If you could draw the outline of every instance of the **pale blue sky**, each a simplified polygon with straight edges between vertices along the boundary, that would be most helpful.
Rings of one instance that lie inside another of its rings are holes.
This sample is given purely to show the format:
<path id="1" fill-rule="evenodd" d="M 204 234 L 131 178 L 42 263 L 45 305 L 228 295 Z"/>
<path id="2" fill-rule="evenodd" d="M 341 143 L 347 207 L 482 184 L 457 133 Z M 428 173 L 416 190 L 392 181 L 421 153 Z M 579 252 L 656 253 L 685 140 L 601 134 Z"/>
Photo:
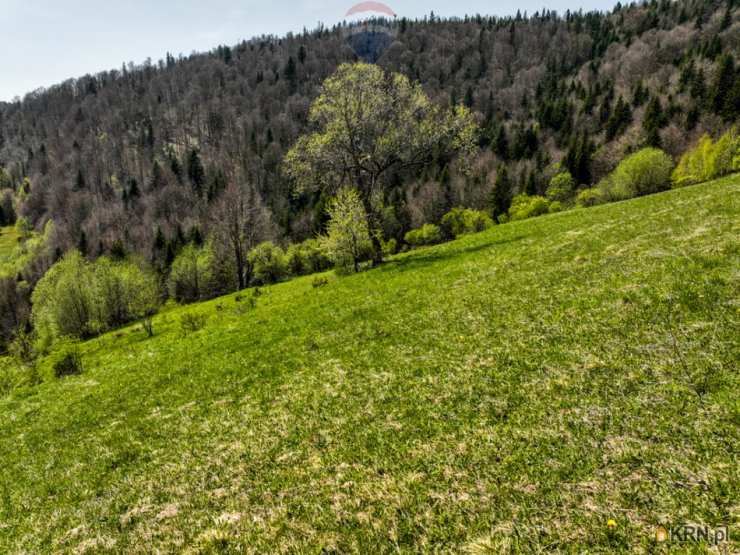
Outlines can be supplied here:
<path id="1" fill-rule="evenodd" d="M 68 78 L 119 67 L 124 62 L 143 62 L 148 56 L 157 61 L 169 51 L 175 55 L 207 50 L 220 44 L 230 44 L 262 34 L 284 34 L 289 31 L 299 32 L 303 27 L 311 29 L 320 21 L 328 25 L 341 21 L 346 13 L 358 0 L 291 1 L 275 0 L 111 0 L 0 0 L 0 100 L 9 100 L 42 86 L 52 85 Z M 513 14 L 519 9 L 532 13 L 545 7 L 562 13 L 567 9 L 610 9 L 617 0 L 502 0 L 498 2 L 475 0 L 442 1 L 438 0 L 390 0 L 386 2 L 399 16 L 422 17 L 432 11 L 441 16 L 462 16 L 466 14 L 502 15 Z"/>

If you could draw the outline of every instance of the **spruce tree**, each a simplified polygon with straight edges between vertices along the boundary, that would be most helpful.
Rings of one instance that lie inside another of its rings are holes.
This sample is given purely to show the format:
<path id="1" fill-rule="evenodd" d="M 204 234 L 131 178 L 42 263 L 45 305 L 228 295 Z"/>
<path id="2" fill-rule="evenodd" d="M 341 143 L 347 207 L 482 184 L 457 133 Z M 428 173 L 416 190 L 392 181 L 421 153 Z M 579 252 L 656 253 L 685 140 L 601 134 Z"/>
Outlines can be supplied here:
<path id="1" fill-rule="evenodd" d="M 194 191 L 198 197 L 202 196 L 206 178 L 204 169 L 197 150 L 192 149 L 188 157 L 187 170 L 189 180 Z"/>
<path id="2" fill-rule="evenodd" d="M 658 96 L 653 96 L 647 106 L 643 121 L 643 129 L 645 133 L 645 141 L 648 146 L 657 147 L 661 147 L 661 141 L 659 131 L 666 123 L 666 118 Z"/>
<path id="3" fill-rule="evenodd" d="M 736 78 L 733 58 L 728 53 L 720 58 L 716 76 L 711 89 L 710 94 L 713 111 L 728 121 L 732 121 L 738 113 L 737 98 L 733 93 L 733 89 L 736 89 L 735 84 Z"/>
<path id="4" fill-rule="evenodd" d="M 493 142 L 492 147 L 494 152 L 503 160 L 508 160 L 510 155 L 509 151 L 509 147 L 508 140 L 505 127 L 502 124 L 498 129 Z"/>
<path id="5" fill-rule="evenodd" d="M 498 169 L 496 179 L 491 194 L 491 210 L 493 218 L 498 221 L 501 217 L 506 215 L 510 207 L 512 195 L 510 182 L 506 166 L 502 164 Z"/>

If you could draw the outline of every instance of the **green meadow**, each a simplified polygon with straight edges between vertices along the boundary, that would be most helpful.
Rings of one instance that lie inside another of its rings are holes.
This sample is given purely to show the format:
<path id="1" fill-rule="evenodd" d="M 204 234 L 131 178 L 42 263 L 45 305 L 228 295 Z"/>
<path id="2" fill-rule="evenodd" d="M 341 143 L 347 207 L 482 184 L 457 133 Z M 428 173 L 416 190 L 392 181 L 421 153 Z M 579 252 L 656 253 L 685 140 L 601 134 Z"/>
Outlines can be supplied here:
<path id="1" fill-rule="evenodd" d="M 18 246 L 19 236 L 14 227 L 0 227 L 0 266 L 9 261 L 10 261 L 17 246 Z"/>
<path id="2" fill-rule="evenodd" d="M 686 523 L 730 527 L 729 551 L 740 551 L 740 378 L 738 373 L 740 288 L 740 177 L 735 177 L 628 201 L 507 224 L 446 244 L 395 256 L 379 268 L 343 278 L 328 273 L 326 285 L 309 277 L 192 306 L 171 308 L 156 316 L 151 340 L 138 324 L 81 344 L 83 373 L 61 379 L 40 376 L 42 383 L 10 391 L 0 401 L 0 553 L 524 553 L 705 552 L 709 544 L 657 543 L 655 529 Z"/>

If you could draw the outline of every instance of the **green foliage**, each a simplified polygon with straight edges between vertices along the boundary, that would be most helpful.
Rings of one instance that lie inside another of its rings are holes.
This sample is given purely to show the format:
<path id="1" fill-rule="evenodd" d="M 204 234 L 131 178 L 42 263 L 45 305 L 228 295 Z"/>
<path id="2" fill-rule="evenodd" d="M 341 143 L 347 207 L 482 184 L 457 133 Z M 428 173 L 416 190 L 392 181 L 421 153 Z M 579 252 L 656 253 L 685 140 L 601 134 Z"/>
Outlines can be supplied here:
<path id="1" fill-rule="evenodd" d="M 425 224 L 420 228 L 408 232 L 405 236 L 404 241 L 413 247 L 427 246 L 440 243 L 443 239 L 441 230 L 439 226 L 432 224 Z"/>
<path id="2" fill-rule="evenodd" d="M 197 332 L 205 327 L 207 321 L 207 317 L 204 313 L 190 311 L 185 313 L 180 316 L 180 327 L 183 333 L 186 335 Z"/>
<path id="3" fill-rule="evenodd" d="M 213 280 L 215 265 L 215 259 L 212 247 L 209 243 L 200 248 L 191 244 L 184 247 L 173 263 L 167 283 L 170 297 L 181 303 L 188 303 L 203 299 L 208 298 L 213 287 Z"/>
<path id="4" fill-rule="evenodd" d="M 284 169 L 300 190 L 313 189 L 317 185 L 337 189 L 348 174 L 360 176 L 357 186 L 363 200 L 368 201 L 384 174 L 431 163 L 435 157 L 451 153 L 473 154 L 477 140 L 477 126 L 469 109 L 458 105 L 449 111 L 432 103 L 419 84 L 398 73 L 387 74 L 380 66 L 373 64 L 343 64 L 323 83 L 321 94 L 312 104 L 308 120 L 320 130 L 302 137 L 286 155 Z"/>
<path id="5" fill-rule="evenodd" d="M 503 165 L 499 165 L 496 175 L 496 179 L 492 188 L 490 204 L 493 218 L 500 223 L 504 223 L 501 218 L 507 215 L 512 199 L 512 187 L 507 168 Z"/>
<path id="6" fill-rule="evenodd" d="M 716 114 L 720 115 L 726 122 L 735 122 L 740 116 L 740 70 L 735 68 L 734 60 L 731 54 L 723 54 L 719 60 L 714 81 L 709 92 L 712 108 Z"/>
<path id="7" fill-rule="evenodd" d="M 578 184 L 587 184 L 591 183 L 591 172 L 592 156 L 596 148 L 585 133 L 581 133 L 580 135 L 572 138 L 565 156 L 563 160 L 563 164 Z"/>
<path id="8" fill-rule="evenodd" d="M 32 318 L 42 346 L 47 346 L 60 337 L 88 338 L 99 333 L 138 319 L 149 317 L 157 312 L 160 302 L 160 293 L 156 277 L 129 261 L 114 262 L 104 257 L 93 264 L 84 259 L 78 251 L 72 251 L 50 268 L 37 285 L 32 296 L 33 309 Z"/>
<path id="9" fill-rule="evenodd" d="M 94 288 L 95 278 L 93 267 L 76 251 L 71 251 L 52 267 L 38 283 L 32 295 L 33 312 L 32 317 L 35 328 L 44 346 L 48 346 L 57 338 L 62 337 L 85 338 L 93 336 L 103 329 Z"/>
<path id="10" fill-rule="evenodd" d="M 588 188 L 580 191 L 576 197 L 576 207 L 585 208 L 595 206 L 607 202 L 607 200 L 604 196 L 603 192 L 597 186 L 592 188 Z"/>
<path id="11" fill-rule="evenodd" d="M 156 276 L 139 265 L 129 261 L 113 261 L 105 257 L 97 260 L 94 265 L 94 273 L 96 300 L 100 305 L 100 321 L 109 329 L 120 326 L 129 322 L 151 316 L 157 312 L 161 301 L 161 294 Z"/>
<path id="12" fill-rule="evenodd" d="M 483 231 L 492 227 L 494 223 L 490 216 L 484 212 L 465 208 L 454 208 L 443 216 L 440 226 L 443 237 L 448 240 L 453 239 L 468 233 L 475 233 Z"/>
<path id="13" fill-rule="evenodd" d="M 310 239 L 301 243 L 289 245 L 286 255 L 288 272 L 294 276 L 301 276 L 324 271 L 332 267 L 332 262 L 328 257 L 322 247 L 320 239 Z"/>
<path id="14" fill-rule="evenodd" d="M 279 247 L 270 242 L 263 242 L 249 252 L 248 261 L 252 267 L 253 277 L 253 282 L 258 285 L 265 285 L 275 283 L 285 278 L 288 274 L 288 266 L 286 256 L 283 250 Z"/>
<path id="15" fill-rule="evenodd" d="M 359 263 L 372 257 L 373 249 L 366 212 L 364 208 L 359 194 L 356 189 L 348 188 L 343 188 L 332 201 L 327 211 L 330 219 L 327 228 L 327 234 L 322 240 L 324 251 L 338 269 L 359 271 Z"/>
<path id="16" fill-rule="evenodd" d="M 551 180 L 547 189 L 546 194 L 547 198 L 551 201 L 558 201 L 562 203 L 570 201 L 574 196 L 576 187 L 576 183 L 571 174 L 567 171 L 556 174 Z"/>
<path id="17" fill-rule="evenodd" d="M 57 349 L 55 352 L 48 357 L 48 363 L 55 377 L 60 378 L 81 374 L 83 370 L 82 356 L 78 344 Z"/>
<path id="18" fill-rule="evenodd" d="M 21 236 L 15 227 L 0 228 L 0 276 L 16 277 L 28 268 L 37 265 L 45 266 L 45 259 L 50 258 L 49 243 L 54 233 L 54 222 L 50 219 L 45 225 L 43 233 L 39 234 L 34 232 Z"/>
<path id="19" fill-rule="evenodd" d="M 24 240 L 29 238 L 32 234 L 34 230 L 28 219 L 24 217 L 21 217 L 16 220 L 15 229 L 19 236 Z"/>
<path id="20" fill-rule="evenodd" d="M 606 124 L 606 137 L 608 141 L 610 141 L 622 134 L 628 127 L 632 120 L 632 113 L 629 104 L 620 96 Z"/>
<path id="21" fill-rule="evenodd" d="M 633 154 L 622 160 L 614 171 L 599 183 L 598 187 L 605 198 L 610 201 L 617 201 L 662 191 L 670 188 L 671 173 L 674 167 L 673 160 L 664 152 L 656 148 L 648 147 Z"/>
<path id="22" fill-rule="evenodd" d="M 550 203 L 550 205 L 548 211 L 551 214 L 560 212 L 564 210 L 564 208 L 561 202 L 559 201 L 554 201 Z"/>
<path id="23" fill-rule="evenodd" d="M 658 96 L 653 96 L 646 107 L 645 114 L 643 120 L 643 128 L 645 135 L 645 144 L 649 147 L 658 148 L 661 146 L 660 129 L 666 125 L 667 119 Z"/>
<path id="24" fill-rule="evenodd" d="M 394 238 L 392 238 L 387 241 L 382 241 L 382 252 L 385 257 L 395 255 L 398 251 L 398 241 Z"/>
<path id="25" fill-rule="evenodd" d="M 530 196 L 525 194 L 521 194 L 514 197 L 510 208 L 509 215 L 511 221 L 521 220 L 539 216 L 549 212 L 550 204 L 546 198 L 541 196 Z"/>
<path id="26" fill-rule="evenodd" d="M 697 145 L 683 154 L 672 175 L 672 182 L 674 187 L 681 187 L 706 181 L 740 170 L 740 136 L 734 127 L 724 134 L 714 143 L 709 135 L 702 136 Z"/>
<path id="27" fill-rule="evenodd" d="M 313 288 L 315 289 L 324 287 L 328 285 L 329 283 L 329 279 L 325 276 L 321 275 L 323 276 L 317 276 L 313 278 L 311 283 Z"/>
<path id="28" fill-rule="evenodd" d="M 331 193 L 344 185 L 348 175 L 352 177 L 366 212 L 374 262 L 382 261 L 382 246 L 383 202 L 375 202 L 378 194 L 382 200 L 392 185 L 394 176 L 430 167 L 441 159 L 459 156 L 462 160 L 460 166 L 466 173 L 477 150 L 478 127 L 470 108 L 455 105 L 450 110 L 437 105 L 431 101 L 421 86 L 400 73 L 388 73 L 378 65 L 363 63 L 350 64 L 344 63 L 323 83 L 319 97 L 313 102 L 309 114 L 309 123 L 317 131 L 300 137 L 284 158 L 283 169 L 299 191 L 322 189 Z M 346 250 L 342 265 L 359 269 L 359 260 L 365 255 L 360 253 L 346 257 Z"/>

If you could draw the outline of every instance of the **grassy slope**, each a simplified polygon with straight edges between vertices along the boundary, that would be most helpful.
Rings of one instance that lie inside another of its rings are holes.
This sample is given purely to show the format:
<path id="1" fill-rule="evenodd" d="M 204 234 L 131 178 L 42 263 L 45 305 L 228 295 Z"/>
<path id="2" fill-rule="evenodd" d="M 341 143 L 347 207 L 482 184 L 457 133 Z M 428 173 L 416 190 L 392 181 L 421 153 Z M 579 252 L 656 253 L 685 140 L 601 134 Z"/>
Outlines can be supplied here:
<path id="1" fill-rule="evenodd" d="M 740 420 L 737 331 L 740 246 L 740 181 L 737 177 L 638 200 L 510 224 L 448 244 L 399 256 L 380 269 L 332 281 L 326 288 L 312 289 L 310 277 L 268 288 L 253 311 L 229 297 L 160 315 L 152 341 L 135 327 L 84 344 L 85 374 L 0 400 L 0 551 L 110 550 L 121 552 L 204 550 L 271 552 L 426 552 L 430 550 L 476 553 L 543 550 L 616 551 L 651 549 L 656 523 L 731 524 L 737 549 L 739 483 L 736 459 Z M 179 330 L 179 314 L 196 310 L 209 315 L 206 328 L 185 337 Z"/>
<path id="2" fill-rule="evenodd" d="M 0 227 L 0 265 L 7 261 L 9 261 L 13 252 L 17 246 L 19 237 L 14 227 Z"/>

